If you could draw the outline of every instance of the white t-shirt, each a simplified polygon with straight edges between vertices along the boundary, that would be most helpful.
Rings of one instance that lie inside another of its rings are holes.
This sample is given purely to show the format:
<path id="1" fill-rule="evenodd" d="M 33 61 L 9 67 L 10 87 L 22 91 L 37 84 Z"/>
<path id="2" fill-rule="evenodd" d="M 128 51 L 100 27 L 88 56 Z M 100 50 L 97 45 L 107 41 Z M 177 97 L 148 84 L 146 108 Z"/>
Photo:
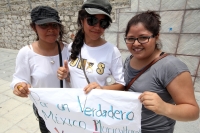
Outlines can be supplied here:
<path id="1" fill-rule="evenodd" d="M 84 60 L 86 74 L 90 82 L 96 82 L 100 85 L 102 86 L 106 85 L 106 78 L 110 75 L 114 76 L 115 82 L 120 84 L 125 85 L 124 78 L 123 66 L 122 63 L 121 54 L 115 45 L 112 44 L 107 42 L 107 43 L 97 47 L 91 47 L 85 44 L 83 46 L 81 50 L 82 59 Z M 81 65 L 80 54 L 75 61 L 70 61 L 68 67 L 69 65 L 70 75 L 71 87 L 74 88 L 83 88 L 88 84 L 84 75 Z M 71 50 L 72 42 L 67 49 Z"/>
<path id="2" fill-rule="evenodd" d="M 59 58 L 59 54 L 54 56 L 46 56 L 40 55 L 34 52 L 33 49 L 28 46 L 26 46 L 21 49 L 20 50 L 17 56 L 16 61 L 16 65 L 15 72 L 13 75 L 13 79 L 11 83 L 11 88 L 14 89 L 14 87 L 17 83 L 21 82 L 25 82 L 32 85 L 30 86 L 33 88 L 60 88 L 60 81 L 57 77 L 57 71 L 60 66 Z M 65 45 L 62 51 L 62 60 L 68 60 L 69 54 L 67 45 L 65 43 Z M 64 88 L 69 87 L 68 83 L 64 80 L 63 81 L 63 86 Z"/>

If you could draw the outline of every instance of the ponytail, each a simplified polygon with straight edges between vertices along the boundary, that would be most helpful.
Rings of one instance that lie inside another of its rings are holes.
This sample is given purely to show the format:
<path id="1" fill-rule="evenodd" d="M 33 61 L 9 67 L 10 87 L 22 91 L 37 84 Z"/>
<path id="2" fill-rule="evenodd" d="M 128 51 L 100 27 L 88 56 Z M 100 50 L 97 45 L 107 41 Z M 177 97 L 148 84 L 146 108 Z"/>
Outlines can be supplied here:
<path id="1" fill-rule="evenodd" d="M 76 34 L 75 38 L 72 44 L 71 56 L 69 57 L 73 60 L 77 60 L 76 59 L 79 54 L 84 43 L 84 33 L 82 29 L 79 29 L 77 33 Z"/>
<path id="2" fill-rule="evenodd" d="M 82 22 L 84 19 L 85 18 L 88 16 L 88 13 L 83 9 L 79 11 L 78 14 L 78 18 L 77 22 L 79 29 L 75 36 L 74 40 L 72 44 L 71 54 L 70 59 L 75 60 L 76 60 L 76 59 L 79 54 L 84 43 L 84 39 L 85 35 L 84 37 L 84 32 L 82 24 Z"/>

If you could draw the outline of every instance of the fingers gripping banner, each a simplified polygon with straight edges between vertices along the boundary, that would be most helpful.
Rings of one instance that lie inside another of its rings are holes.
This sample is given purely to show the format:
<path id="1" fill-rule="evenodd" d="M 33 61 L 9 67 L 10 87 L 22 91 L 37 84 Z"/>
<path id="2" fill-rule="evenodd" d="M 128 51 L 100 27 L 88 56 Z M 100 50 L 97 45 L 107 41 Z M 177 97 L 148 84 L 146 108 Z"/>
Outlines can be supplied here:
<path id="1" fill-rule="evenodd" d="M 142 105 L 138 99 L 140 93 L 128 92 L 121 91 L 101 90 L 96 89 L 92 90 L 89 94 L 85 94 L 82 89 L 54 88 L 31 88 L 30 90 L 31 92 L 29 96 L 30 98 L 36 106 L 38 110 L 39 115 L 44 119 L 47 127 L 51 133 L 141 133 L 141 109 Z"/>

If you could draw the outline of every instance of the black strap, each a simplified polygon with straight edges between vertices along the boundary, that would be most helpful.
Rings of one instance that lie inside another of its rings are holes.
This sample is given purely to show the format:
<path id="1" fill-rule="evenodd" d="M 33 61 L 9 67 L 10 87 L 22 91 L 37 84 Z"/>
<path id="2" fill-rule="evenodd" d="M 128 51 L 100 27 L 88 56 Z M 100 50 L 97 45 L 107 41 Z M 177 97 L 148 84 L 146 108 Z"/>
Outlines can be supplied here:
<path id="1" fill-rule="evenodd" d="M 85 70 L 85 66 L 83 62 L 83 60 L 81 54 L 81 49 L 80 51 L 80 55 L 81 65 L 86 79 L 88 84 L 90 84 L 90 82 L 86 74 Z"/>
<path id="2" fill-rule="evenodd" d="M 165 54 L 165 52 L 161 52 L 160 56 L 163 56 L 161 55 Z"/>
<path id="3" fill-rule="evenodd" d="M 59 57 L 60 67 L 64 66 L 63 65 L 62 57 L 60 44 L 59 43 L 57 40 L 56 42 L 58 45 Z M 63 80 L 60 80 L 60 88 L 63 88 Z"/>
<path id="4" fill-rule="evenodd" d="M 138 78 L 148 69 L 154 64 L 161 59 L 167 56 L 169 54 L 166 53 L 165 55 L 164 52 L 162 52 L 159 57 L 158 57 L 151 62 L 140 72 L 131 80 L 127 86 L 125 86 L 125 91 L 129 91 L 128 90 L 137 78 Z"/>

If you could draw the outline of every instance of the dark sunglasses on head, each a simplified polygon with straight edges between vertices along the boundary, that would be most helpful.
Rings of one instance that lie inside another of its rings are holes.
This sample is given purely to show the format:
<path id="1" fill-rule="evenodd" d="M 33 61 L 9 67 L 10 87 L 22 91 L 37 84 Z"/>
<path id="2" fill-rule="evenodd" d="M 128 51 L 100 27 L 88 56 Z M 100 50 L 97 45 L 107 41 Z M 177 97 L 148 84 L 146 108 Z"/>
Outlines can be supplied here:
<path id="1" fill-rule="evenodd" d="M 88 25 L 93 26 L 94 26 L 98 23 L 100 23 L 100 27 L 104 29 L 108 28 L 109 26 L 110 25 L 108 20 L 104 19 L 98 20 L 99 19 L 93 16 L 88 17 L 86 18 L 87 20 Z"/>
<path id="2" fill-rule="evenodd" d="M 48 29 L 46 28 L 52 27 L 54 29 L 58 29 L 59 28 L 59 24 L 57 23 L 47 23 L 43 24 L 37 25 L 43 29 Z"/>

